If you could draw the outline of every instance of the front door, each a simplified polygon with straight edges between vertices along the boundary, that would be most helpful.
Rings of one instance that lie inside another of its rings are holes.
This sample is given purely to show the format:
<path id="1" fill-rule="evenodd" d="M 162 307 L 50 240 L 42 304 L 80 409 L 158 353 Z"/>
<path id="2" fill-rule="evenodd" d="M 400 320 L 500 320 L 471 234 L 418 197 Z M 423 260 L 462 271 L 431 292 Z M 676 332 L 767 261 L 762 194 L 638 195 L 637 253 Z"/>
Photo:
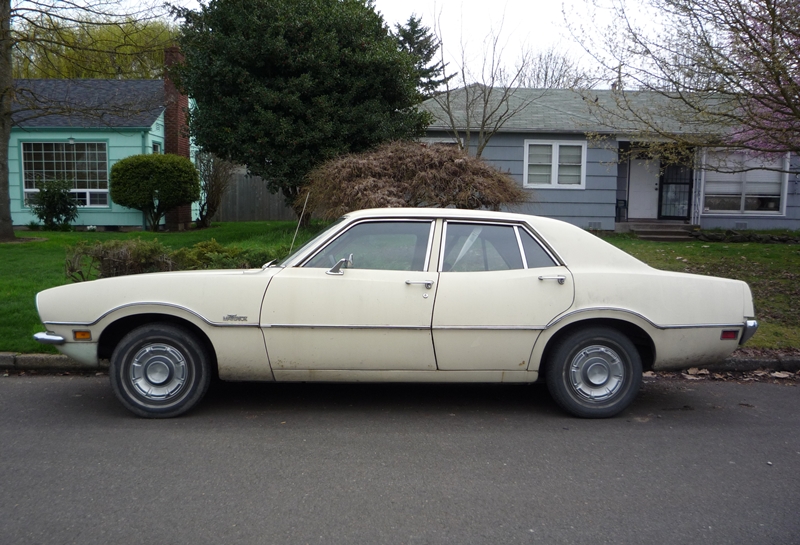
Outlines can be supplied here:
<path id="1" fill-rule="evenodd" d="M 659 169 L 660 165 L 658 159 L 632 159 L 629 166 L 629 191 L 628 218 L 643 219 L 658 219 L 659 191 Z"/>
<path id="2" fill-rule="evenodd" d="M 688 219 L 690 214 L 691 206 L 692 179 L 693 173 L 690 167 L 675 165 L 668 165 L 664 170 L 660 178 L 660 182 L 661 188 L 660 193 L 659 218 L 668 219 Z"/>
<path id="3" fill-rule="evenodd" d="M 438 274 L 427 272 L 434 222 L 426 221 L 367 221 L 356 224 L 340 235 L 302 265 L 284 269 L 273 277 L 267 289 L 262 307 L 261 320 L 270 363 L 274 371 L 295 370 L 436 370 L 436 365 L 431 336 L 431 324 Z"/>

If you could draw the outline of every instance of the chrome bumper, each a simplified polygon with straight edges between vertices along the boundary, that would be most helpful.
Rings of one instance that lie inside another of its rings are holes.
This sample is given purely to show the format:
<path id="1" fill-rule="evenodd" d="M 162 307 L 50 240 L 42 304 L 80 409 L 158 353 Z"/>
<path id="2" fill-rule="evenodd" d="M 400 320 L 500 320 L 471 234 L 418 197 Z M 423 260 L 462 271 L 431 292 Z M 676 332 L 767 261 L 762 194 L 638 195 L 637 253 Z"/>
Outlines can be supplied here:
<path id="1" fill-rule="evenodd" d="M 33 335 L 34 339 L 39 342 L 43 344 L 58 345 L 64 344 L 66 341 L 64 337 L 57 335 L 45 332 L 40 332 Z"/>
<path id="2" fill-rule="evenodd" d="M 747 320 L 744 327 L 740 340 L 739 344 L 742 345 L 750 339 L 756 332 L 758 328 L 758 322 L 755 320 Z"/>

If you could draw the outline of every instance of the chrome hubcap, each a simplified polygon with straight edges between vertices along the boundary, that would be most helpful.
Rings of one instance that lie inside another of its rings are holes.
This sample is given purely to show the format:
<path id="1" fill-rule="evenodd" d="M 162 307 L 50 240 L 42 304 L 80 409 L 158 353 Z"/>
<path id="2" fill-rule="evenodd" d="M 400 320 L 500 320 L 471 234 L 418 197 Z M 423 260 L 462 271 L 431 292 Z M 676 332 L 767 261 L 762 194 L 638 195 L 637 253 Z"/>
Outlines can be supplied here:
<path id="1" fill-rule="evenodd" d="M 152 400 L 166 400 L 175 396 L 185 385 L 187 377 L 187 363 L 181 352 L 171 346 L 164 344 L 148 344 L 141 348 L 134 357 L 130 369 L 130 376 L 131 382 L 138 394 Z"/>
<path id="2" fill-rule="evenodd" d="M 572 387 L 577 394 L 588 401 L 603 401 L 612 397 L 620 390 L 624 381 L 624 365 L 618 354 L 607 346 L 593 345 L 585 348 L 575 355 L 570 365 L 569 374 Z"/>

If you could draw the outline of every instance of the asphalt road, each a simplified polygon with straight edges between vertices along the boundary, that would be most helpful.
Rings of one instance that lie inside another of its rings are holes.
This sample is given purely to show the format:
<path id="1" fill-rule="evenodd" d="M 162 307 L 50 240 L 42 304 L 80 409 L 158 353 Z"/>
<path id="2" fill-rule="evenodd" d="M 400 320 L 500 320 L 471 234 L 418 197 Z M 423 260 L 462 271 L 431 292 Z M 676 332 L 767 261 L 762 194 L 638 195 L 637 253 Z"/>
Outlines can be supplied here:
<path id="1" fill-rule="evenodd" d="M 115 401 L 106 377 L 0 376 L 0 544 L 17 544 L 340 544 L 510 544 L 514 543 L 573 544 L 800 544 L 800 387 L 796 385 L 722 383 L 649 378 L 634 405 L 619 418 L 599 421 L 572 419 L 557 409 L 542 386 L 216 384 L 199 408 L 179 419 L 161 421 L 133 418 Z"/>

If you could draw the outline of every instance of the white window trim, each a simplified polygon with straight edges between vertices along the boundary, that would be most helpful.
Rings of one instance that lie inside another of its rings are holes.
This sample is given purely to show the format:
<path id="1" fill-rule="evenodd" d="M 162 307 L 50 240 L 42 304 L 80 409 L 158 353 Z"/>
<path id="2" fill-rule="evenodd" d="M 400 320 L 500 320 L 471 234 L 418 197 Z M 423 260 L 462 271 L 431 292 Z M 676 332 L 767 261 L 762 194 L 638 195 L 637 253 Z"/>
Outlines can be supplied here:
<path id="1" fill-rule="evenodd" d="M 586 176 L 587 156 L 588 146 L 586 141 L 564 140 L 545 140 L 529 139 L 524 141 L 523 178 L 523 187 L 530 189 L 582 190 L 586 188 Z M 528 183 L 529 149 L 531 145 L 551 145 L 553 149 L 551 171 L 551 180 L 550 184 L 534 184 Z M 580 184 L 558 184 L 558 169 L 559 149 L 560 145 L 581 146 L 582 150 L 581 175 L 581 179 Z"/>
<path id="2" fill-rule="evenodd" d="M 105 189 L 94 189 L 86 188 L 76 189 L 74 188 L 69 192 L 74 195 L 82 195 L 86 200 L 86 204 L 78 204 L 78 209 L 109 209 L 111 206 L 110 191 L 108 187 Z M 39 188 L 25 188 L 25 157 L 23 145 L 28 143 L 37 144 L 64 143 L 64 141 L 56 140 L 36 140 L 34 141 L 26 141 L 20 142 L 20 157 L 21 161 L 20 170 L 22 177 L 23 198 L 22 203 L 23 208 L 30 209 L 27 199 L 32 195 L 39 192 Z M 108 142 L 99 140 L 97 141 L 90 140 L 88 141 L 80 141 L 81 144 L 89 143 L 96 144 L 102 144 L 105 146 L 106 158 L 106 169 L 108 173 L 109 163 L 108 151 L 109 147 Z M 90 194 L 106 194 L 107 204 L 91 204 L 91 198 Z"/>
<path id="3" fill-rule="evenodd" d="M 703 149 L 702 154 L 702 158 L 701 181 L 702 187 L 700 195 L 700 200 L 697 204 L 701 217 L 729 217 L 733 216 L 764 217 L 779 217 L 786 216 L 788 193 L 789 170 L 791 162 L 790 154 L 786 153 L 783 159 L 782 166 L 785 172 L 781 173 L 781 191 L 780 195 L 781 203 L 780 210 L 772 212 L 755 210 L 733 210 L 729 211 L 717 210 L 705 210 L 704 205 L 706 194 L 706 177 L 707 149 Z M 742 189 L 746 191 L 746 187 Z"/>

